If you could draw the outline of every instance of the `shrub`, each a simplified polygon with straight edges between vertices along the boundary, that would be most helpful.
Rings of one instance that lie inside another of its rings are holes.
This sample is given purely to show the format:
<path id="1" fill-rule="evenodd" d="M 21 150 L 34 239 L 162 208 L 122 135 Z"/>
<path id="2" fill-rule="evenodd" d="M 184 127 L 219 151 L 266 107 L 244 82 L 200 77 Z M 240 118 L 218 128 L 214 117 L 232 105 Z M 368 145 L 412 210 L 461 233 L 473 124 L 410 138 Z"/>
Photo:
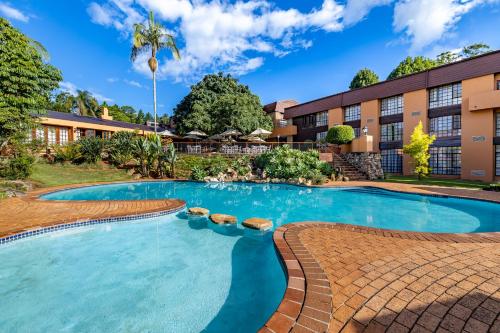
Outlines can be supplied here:
<path id="1" fill-rule="evenodd" d="M 489 191 L 500 192 L 500 184 L 490 184 L 484 187 L 483 186 L 483 190 Z"/>
<path id="2" fill-rule="evenodd" d="M 354 129 L 351 126 L 347 125 L 338 125 L 329 129 L 326 137 L 326 141 L 329 143 L 336 144 L 338 145 L 350 143 L 355 137 Z"/>
<path id="3" fill-rule="evenodd" d="M 83 137 L 78 142 L 82 161 L 89 163 L 94 164 L 101 159 L 101 156 L 103 149 L 102 139 L 95 137 Z"/>
<path id="4" fill-rule="evenodd" d="M 244 176 L 251 172 L 252 170 L 252 165 L 251 160 L 249 156 L 243 156 L 236 159 L 231 162 L 231 168 L 240 176 Z"/>
<path id="5" fill-rule="evenodd" d="M 0 170 L 0 176 L 10 180 L 21 179 L 26 179 L 31 175 L 32 171 L 33 165 L 35 161 L 34 157 L 28 153 L 22 152 L 22 153 L 7 159 L 5 163 Z"/>
<path id="6" fill-rule="evenodd" d="M 56 145 L 53 147 L 54 151 L 54 162 L 60 162 L 58 163 L 69 162 L 76 162 L 82 159 L 81 158 L 80 145 L 76 142 L 74 142 L 63 146 L 60 146 Z"/>
<path id="7" fill-rule="evenodd" d="M 430 154 L 429 153 L 429 147 L 434 141 L 436 137 L 434 135 L 430 136 L 423 131 L 423 126 L 421 120 L 418 125 L 414 129 L 413 134 L 412 132 L 410 143 L 406 145 L 404 145 L 403 150 L 404 153 L 409 155 L 413 158 L 414 162 L 414 173 L 417 174 L 419 180 L 425 177 L 430 173 L 431 169 L 429 165 Z"/>
<path id="8" fill-rule="evenodd" d="M 264 171 L 266 176 L 271 178 L 288 179 L 293 179 L 304 178 L 309 180 L 323 178 L 324 182 L 323 172 L 329 172 L 329 168 L 324 165 L 326 163 L 319 160 L 319 154 L 316 150 L 311 150 L 304 152 L 299 150 L 291 149 L 289 146 L 285 145 L 272 150 L 261 155 L 256 158 L 255 163 L 256 167 Z"/>
<path id="9" fill-rule="evenodd" d="M 208 175 L 208 173 L 202 168 L 198 166 L 194 166 L 192 169 L 190 178 L 193 180 L 199 181 L 203 181 L 205 177 L 209 176 Z"/>
<path id="10" fill-rule="evenodd" d="M 108 154 L 110 162 L 116 165 L 123 165 L 127 163 L 133 159 L 135 133 L 126 131 L 119 131 L 114 133 L 109 142 L 108 147 Z"/>

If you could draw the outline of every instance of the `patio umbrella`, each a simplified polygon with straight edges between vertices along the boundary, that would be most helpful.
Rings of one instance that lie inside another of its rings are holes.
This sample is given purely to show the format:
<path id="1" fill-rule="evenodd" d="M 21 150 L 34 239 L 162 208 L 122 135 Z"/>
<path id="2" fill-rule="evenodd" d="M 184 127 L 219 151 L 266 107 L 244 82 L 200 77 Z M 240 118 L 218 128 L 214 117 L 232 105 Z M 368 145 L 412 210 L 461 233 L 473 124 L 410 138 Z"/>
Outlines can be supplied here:
<path id="1" fill-rule="evenodd" d="M 261 143 L 266 141 L 261 138 L 256 136 L 247 135 L 249 136 L 244 136 L 239 138 L 252 142 L 257 142 Z"/>
<path id="2" fill-rule="evenodd" d="M 192 130 L 194 131 L 191 131 L 185 134 L 190 135 L 192 135 L 200 137 L 206 137 L 207 135 L 207 134 L 201 131 L 196 130 Z"/>
<path id="3" fill-rule="evenodd" d="M 261 128 L 259 128 L 257 129 L 251 133 L 249 134 L 252 136 L 261 136 L 266 137 L 264 136 L 269 136 L 272 132 L 269 131 Z"/>
<path id="4" fill-rule="evenodd" d="M 222 136 L 230 136 L 228 137 L 234 136 L 238 136 L 242 135 L 242 133 L 234 129 L 230 129 L 228 130 L 227 130 L 220 134 Z"/>
<path id="5" fill-rule="evenodd" d="M 202 139 L 198 136 L 194 135 L 187 135 L 183 137 L 185 139 L 196 140 L 200 140 Z"/>
<path id="6" fill-rule="evenodd" d="M 165 130 L 157 134 L 161 135 L 159 136 L 170 137 L 174 138 L 178 137 L 178 136 L 174 134 L 170 131 L 169 130 Z"/>
<path id="7" fill-rule="evenodd" d="M 219 134 L 216 134 L 211 136 L 207 139 L 216 141 L 218 140 L 222 140 L 225 138 Z"/>

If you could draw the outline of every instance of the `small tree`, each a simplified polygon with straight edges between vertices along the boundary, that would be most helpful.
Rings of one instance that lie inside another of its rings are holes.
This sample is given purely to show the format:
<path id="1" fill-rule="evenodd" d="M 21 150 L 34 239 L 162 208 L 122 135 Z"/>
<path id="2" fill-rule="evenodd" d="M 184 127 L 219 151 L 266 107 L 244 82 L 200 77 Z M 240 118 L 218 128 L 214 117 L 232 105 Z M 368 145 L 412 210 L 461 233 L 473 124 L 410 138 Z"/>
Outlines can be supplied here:
<path id="1" fill-rule="evenodd" d="M 351 126 L 347 125 L 338 125 L 329 129 L 326 137 L 326 141 L 329 143 L 340 145 L 349 143 L 355 138 L 355 134 L 354 130 Z"/>
<path id="2" fill-rule="evenodd" d="M 349 87 L 350 89 L 354 89 L 364 87 L 379 82 L 379 78 L 377 74 L 373 71 L 367 68 L 362 68 L 364 69 L 359 70 L 354 77 L 351 82 Z"/>
<path id="3" fill-rule="evenodd" d="M 419 180 L 427 176 L 431 170 L 430 171 L 429 162 L 430 155 L 429 152 L 429 146 L 433 143 L 435 139 L 434 135 L 430 136 L 423 131 L 423 126 L 421 120 L 415 128 L 412 134 L 410 143 L 403 147 L 403 152 L 411 156 L 414 160 L 415 165 L 414 169 L 414 173 L 418 175 Z"/>

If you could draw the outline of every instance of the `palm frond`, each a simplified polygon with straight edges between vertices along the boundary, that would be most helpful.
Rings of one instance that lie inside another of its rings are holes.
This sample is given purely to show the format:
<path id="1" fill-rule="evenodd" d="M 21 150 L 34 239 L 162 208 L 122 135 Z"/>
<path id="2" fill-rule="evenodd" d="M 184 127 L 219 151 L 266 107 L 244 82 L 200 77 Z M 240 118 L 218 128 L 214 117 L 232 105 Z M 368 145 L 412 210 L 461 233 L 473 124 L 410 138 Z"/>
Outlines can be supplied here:
<path id="1" fill-rule="evenodd" d="M 37 51 L 45 62 L 50 60 L 50 56 L 46 48 L 39 42 L 35 40 L 31 39 L 30 38 L 30 43 Z"/>

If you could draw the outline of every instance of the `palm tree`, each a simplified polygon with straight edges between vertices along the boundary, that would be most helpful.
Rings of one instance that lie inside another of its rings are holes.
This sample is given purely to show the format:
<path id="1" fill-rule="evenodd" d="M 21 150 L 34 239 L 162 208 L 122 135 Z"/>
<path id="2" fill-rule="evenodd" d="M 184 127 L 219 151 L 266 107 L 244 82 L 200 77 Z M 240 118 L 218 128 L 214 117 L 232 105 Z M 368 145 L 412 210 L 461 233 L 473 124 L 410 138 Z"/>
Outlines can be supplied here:
<path id="1" fill-rule="evenodd" d="M 80 115 L 85 116 L 97 117 L 99 113 L 99 104 L 95 98 L 93 97 L 91 93 L 87 91 L 77 90 L 77 94 L 75 98 L 76 109 Z"/>
<path id="2" fill-rule="evenodd" d="M 143 23 L 134 24 L 133 45 L 131 53 L 131 60 L 135 61 L 140 53 L 151 51 L 151 56 L 148 62 L 148 64 L 153 75 L 153 87 L 154 109 L 154 122 L 155 134 L 157 131 L 157 114 L 156 91 L 156 71 L 158 67 L 158 63 L 155 55 L 162 49 L 169 49 L 176 60 L 180 59 L 180 55 L 173 36 L 167 33 L 165 28 L 160 24 L 155 22 L 153 12 L 150 10 L 148 24 L 147 28 Z"/>

